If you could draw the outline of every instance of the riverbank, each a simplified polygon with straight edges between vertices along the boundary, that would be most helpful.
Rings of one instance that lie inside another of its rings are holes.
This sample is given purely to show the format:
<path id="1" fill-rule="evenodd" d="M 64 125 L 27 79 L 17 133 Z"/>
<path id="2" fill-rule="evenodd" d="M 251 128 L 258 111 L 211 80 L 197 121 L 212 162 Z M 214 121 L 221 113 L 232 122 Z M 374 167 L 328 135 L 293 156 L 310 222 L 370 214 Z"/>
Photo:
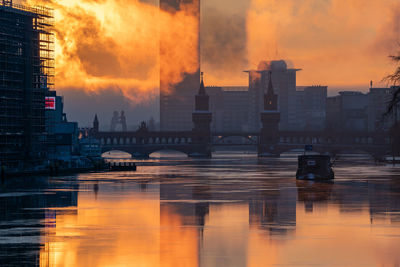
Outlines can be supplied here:
<path id="1" fill-rule="evenodd" d="M 32 170 L 12 171 L 8 171 L 10 172 L 5 171 L 1 173 L 1 177 L 4 178 L 20 177 L 25 176 L 55 176 L 66 175 L 84 173 L 96 172 L 109 171 L 109 168 L 103 168 L 88 167 L 84 168 L 76 168 L 54 169 Z"/>
<path id="2" fill-rule="evenodd" d="M 2 179 L 7 178 L 15 177 L 32 176 L 57 176 L 79 174 L 83 173 L 106 172 L 110 172 L 118 170 L 123 171 L 136 171 L 136 164 L 132 162 L 127 163 L 115 162 L 114 163 L 108 162 L 99 162 L 91 166 L 85 167 L 60 167 L 57 165 L 49 165 L 48 167 L 34 170 L 35 169 L 21 170 L 10 170 L 12 171 L 1 170 L 0 176 Z"/>

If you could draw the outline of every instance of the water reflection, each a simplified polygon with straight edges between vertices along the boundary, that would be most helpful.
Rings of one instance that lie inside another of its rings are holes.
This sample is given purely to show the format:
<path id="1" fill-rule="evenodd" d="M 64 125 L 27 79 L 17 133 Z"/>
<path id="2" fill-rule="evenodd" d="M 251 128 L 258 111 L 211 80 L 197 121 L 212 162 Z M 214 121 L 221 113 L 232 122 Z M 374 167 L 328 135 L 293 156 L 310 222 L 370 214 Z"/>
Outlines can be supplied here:
<path id="1" fill-rule="evenodd" d="M 0 265 L 81 266 L 317 266 L 395 266 L 400 263 L 400 171 L 392 167 L 362 165 L 363 172 L 359 171 L 357 166 L 340 165 L 336 171 L 337 177 L 336 182 L 326 183 L 295 181 L 294 176 L 296 164 L 293 158 L 259 160 L 253 155 L 221 155 L 212 160 L 169 159 L 156 161 L 139 167 L 137 173 L 102 173 L 56 178 L 43 177 L 6 180 L 0 189 Z"/>
<path id="2" fill-rule="evenodd" d="M 37 177 L 33 178 L 25 178 L 6 180 L 3 181 L 0 191 L 0 266 L 15 265 L 38 265 L 40 261 L 40 251 L 46 239 L 47 229 L 55 228 L 57 216 L 61 216 L 64 214 L 77 214 L 76 208 L 79 185 L 74 177 L 69 177 L 66 181 L 54 182 L 50 178 Z M 72 206 L 72 210 L 67 208 Z"/>

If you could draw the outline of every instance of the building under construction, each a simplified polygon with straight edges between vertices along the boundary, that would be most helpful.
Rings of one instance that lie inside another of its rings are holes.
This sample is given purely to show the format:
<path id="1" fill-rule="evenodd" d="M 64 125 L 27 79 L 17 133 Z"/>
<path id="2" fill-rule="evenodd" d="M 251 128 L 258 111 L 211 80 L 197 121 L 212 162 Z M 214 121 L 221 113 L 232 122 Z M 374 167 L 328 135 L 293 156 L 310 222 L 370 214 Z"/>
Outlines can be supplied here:
<path id="1" fill-rule="evenodd" d="M 10 0 L 0 0 L 0 165 L 12 168 L 23 168 L 28 164 L 32 164 L 45 158 L 46 154 L 45 109 L 45 97 L 47 93 L 54 85 L 54 36 L 52 32 L 53 22 L 53 10 L 43 7 L 28 7 L 14 3 Z"/>

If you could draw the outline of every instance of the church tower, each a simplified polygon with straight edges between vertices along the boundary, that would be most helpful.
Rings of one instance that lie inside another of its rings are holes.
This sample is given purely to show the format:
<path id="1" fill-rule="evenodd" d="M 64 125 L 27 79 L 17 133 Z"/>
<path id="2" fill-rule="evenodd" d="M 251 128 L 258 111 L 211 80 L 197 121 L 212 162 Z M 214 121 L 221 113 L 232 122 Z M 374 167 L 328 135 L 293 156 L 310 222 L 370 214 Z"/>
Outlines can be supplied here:
<path id="1" fill-rule="evenodd" d="M 259 156 L 274 156 L 274 147 L 279 141 L 279 131 L 280 113 L 278 107 L 278 98 L 277 94 L 275 94 L 272 82 L 272 76 L 270 71 L 269 76 L 269 83 L 267 92 L 264 96 L 264 109 L 261 115 L 262 128 L 261 128 L 259 144 L 258 151 Z"/>

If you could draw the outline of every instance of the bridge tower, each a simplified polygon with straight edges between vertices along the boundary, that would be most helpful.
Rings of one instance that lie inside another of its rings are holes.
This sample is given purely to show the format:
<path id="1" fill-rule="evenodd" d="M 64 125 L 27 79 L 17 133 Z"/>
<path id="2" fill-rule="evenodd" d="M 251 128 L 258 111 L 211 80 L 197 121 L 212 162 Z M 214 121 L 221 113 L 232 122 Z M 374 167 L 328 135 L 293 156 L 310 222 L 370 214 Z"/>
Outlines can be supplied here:
<path id="1" fill-rule="evenodd" d="M 98 118 L 96 113 L 95 116 L 93 123 L 93 131 L 97 133 L 98 131 L 99 133 L 99 123 Z"/>
<path id="2" fill-rule="evenodd" d="M 279 140 L 279 131 L 280 113 L 278 109 L 278 96 L 274 92 L 272 81 L 272 76 L 270 71 L 269 73 L 269 83 L 267 92 L 264 96 L 264 109 L 261 115 L 261 119 L 262 125 L 259 142 L 258 150 L 258 154 L 260 157 L 271 156 L 280 156 L 274 153 L 275 147 Z"/>
<path id="3" fill-rule="evenodd" d="M 192 120 L 194 125 L 193 130 L 193 136 L 192 141 L 193 145 L 201 147 L 201 151 L 196 151 L 190 156 L 201 154 L 202 156 L 211 157 L 211 128 L 212 114 L 209 110 L 209 97 L 205 90 L 204 82 L 203 73 L 201 73 L 201 81 L 199 91 L 195 98 L 195 110 L 192 115 Z"/>

